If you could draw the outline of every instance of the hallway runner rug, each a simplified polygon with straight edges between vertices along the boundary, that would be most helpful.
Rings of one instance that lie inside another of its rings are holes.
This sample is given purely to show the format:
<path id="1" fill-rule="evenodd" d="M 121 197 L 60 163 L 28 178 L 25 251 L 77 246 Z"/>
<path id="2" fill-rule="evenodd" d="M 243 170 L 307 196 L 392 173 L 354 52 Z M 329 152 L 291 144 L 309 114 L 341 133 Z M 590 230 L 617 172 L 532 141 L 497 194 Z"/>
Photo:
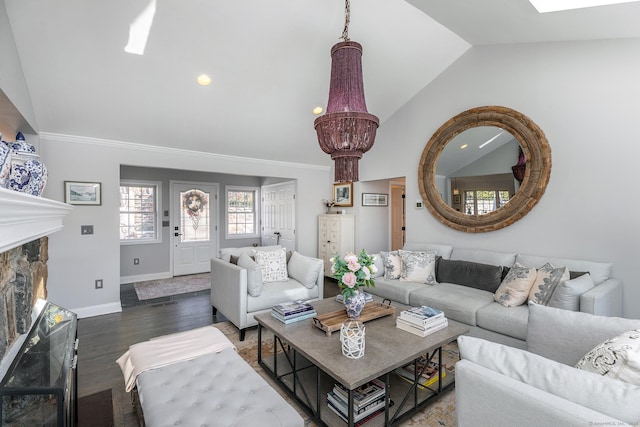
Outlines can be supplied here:
<path id="1" fill-rule="evenodd" d="M 139 300 L 146 300 L 153 299 L 175 295 L 200 291 L 210 289 L 210 273 L 202 273 L 193 275 L 179 276 L 167 279 L 145 281 L 134 283 L 134 287 Z"/>

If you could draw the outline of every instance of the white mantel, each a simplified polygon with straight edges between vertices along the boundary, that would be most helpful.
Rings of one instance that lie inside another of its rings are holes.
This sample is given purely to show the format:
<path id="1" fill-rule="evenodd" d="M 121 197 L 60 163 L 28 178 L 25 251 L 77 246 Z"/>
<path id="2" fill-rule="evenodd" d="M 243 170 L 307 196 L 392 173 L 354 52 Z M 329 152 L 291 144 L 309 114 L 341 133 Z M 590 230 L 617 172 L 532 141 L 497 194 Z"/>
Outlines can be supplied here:
<path id="1" fill-rule="evenodd" d="M 64 217 L 73 209 L 71 205 L 11 190 L 0 188 L 0 253 L 1 253 L 62 229 Z"/>

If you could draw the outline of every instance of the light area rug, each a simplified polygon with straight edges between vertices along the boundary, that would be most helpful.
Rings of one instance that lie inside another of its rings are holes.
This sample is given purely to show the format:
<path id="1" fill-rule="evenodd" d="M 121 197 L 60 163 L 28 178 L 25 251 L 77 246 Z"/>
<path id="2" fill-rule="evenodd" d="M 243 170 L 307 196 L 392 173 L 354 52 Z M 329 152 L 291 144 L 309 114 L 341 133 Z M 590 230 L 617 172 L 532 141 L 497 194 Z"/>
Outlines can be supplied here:
<path id="1" fill-rule="evenodd" d="M 239 341 L 239 330 L 229 321 L 213 324 L 219 329 L 233 342 L 242 358 L 246 361 L 264 378 L 268 381 L 275 390 L 279 392 L 288 403 L 297 410 L 306 421 L 305 426 L 314 427 L 318 425 L 311 420 L 307 413 L 260 367 L 257 360 L 257 329 L 253 328 L 246 331 L 245 341 Z M 407 427 L 456 427 L 455 406 L 455 392 L 451 390 L 445 394 L 434 403 L 427 406 L 399 425 Z M 443 348 L 443 359 L 447 367 L 453 366 L 458 358 L 457 344 L 451 344 Z M 270 337 L 263 346 L 263 356 L 273 355 L 273 341 Z"/>
<path id="2" fill-rule="evenodd" d="M 134 288 L 139 300 L 146 300 L 176 295 L 201 291 L 209 289 L 211 285 L 210 278 L 210 273 L 204 273 L 195 275 L 179 276 L 167 279 L 153 280 L 134 283 Z"/>

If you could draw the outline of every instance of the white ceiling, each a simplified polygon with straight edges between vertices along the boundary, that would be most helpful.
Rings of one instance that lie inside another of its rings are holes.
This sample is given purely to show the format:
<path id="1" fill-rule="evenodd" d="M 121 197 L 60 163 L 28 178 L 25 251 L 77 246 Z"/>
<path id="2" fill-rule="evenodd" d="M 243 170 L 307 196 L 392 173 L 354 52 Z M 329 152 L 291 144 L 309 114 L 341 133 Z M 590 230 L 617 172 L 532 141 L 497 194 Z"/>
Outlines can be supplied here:
<path id="1" fill-rule="evenodd" d="M 130 25 L 151 0 L 68 0 L 64 2 L 33 0 L 4 0 L 35 112 L 39 131 L 99 138 L 225 154 L 312 164 L 330 165 L 330 158 L 320 150 L 313 126 L 312 107 L 327 103 L 331 46 L 339 41 L 344 23 L 344 0 L 225 0 L 157 0 L 157 10 L 143 57 L 124 52 Z M 472 45 L 483 44 L 632 37 L 640 37 L 640 3 L 627 4 L 540 15 L 527 0 L 351 0 L 350 38 L 364 46 L 363 63 L 366 99 L 369 112 L 378 116 L 382 124 Z M 201 72 L 212 74 L 213 85 L 200 88 L 194 80 Z"/>

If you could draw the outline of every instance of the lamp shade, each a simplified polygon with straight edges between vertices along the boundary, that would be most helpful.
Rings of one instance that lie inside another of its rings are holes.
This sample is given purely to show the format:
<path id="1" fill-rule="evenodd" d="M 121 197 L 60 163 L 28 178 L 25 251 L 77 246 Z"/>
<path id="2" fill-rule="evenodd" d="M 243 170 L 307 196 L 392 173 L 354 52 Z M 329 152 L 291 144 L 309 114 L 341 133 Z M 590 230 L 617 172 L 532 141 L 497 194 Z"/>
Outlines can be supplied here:
<path id="1" fill-rule="evenodd" d="M 361 60 L 362 54 L 362 47 L 359 43 L 351 41 L 344 41 L 332 46 L 331 55 L 332 60 L 329 97 L 326 114 L 317 118 L 314 123 L 321 149 L 335 161 L 335 182 L 358 182 L 358 161 L 373 145 L 377 129 L 379 125 L 379 119 L 374 115 L 368 113 L 365 102 Z"/>

